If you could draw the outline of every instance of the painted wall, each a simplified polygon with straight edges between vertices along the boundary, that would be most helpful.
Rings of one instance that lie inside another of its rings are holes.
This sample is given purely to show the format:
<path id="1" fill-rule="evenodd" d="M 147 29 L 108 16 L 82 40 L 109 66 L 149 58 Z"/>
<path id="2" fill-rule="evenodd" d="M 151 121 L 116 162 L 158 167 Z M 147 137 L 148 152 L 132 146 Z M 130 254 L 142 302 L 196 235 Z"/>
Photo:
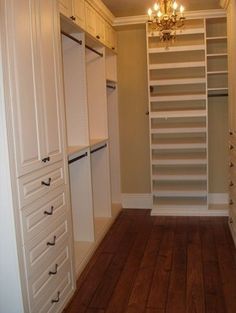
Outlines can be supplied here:
<path id="1" fill-rule="evenodd" d="M 126 29 L 120 29 L 118 32 L 118 69 L 119 91 L 119 107 L 120 129 L 121 163 L 122 193 L 150 193 L 150 188 L 149 133 L 148 118 L 145 114 L 148 108 L 147 73 L 146 48 L 145 29 L 138 26 L 133 26 Z M 224 193 L 228 191 L 228 153 L 227 134 L 228 128 L 227 101 L 224 103 L 220 103 L 219 98 L 211 98 L 209 106 L 209 193 Z"/>
<path id="2" fill-rule="evenodd" d="M 119 92 L 120 147 L 121 151 L 121 184 L 123 193 L 150 193 L 150 177 L 149 144 L 149 127 L 148 116 L 145 114 L 148 109 L 147 71 L 145 33 L 145 28 L 132 29 L 122 30 L 118 31 L 118 70 Z"/>

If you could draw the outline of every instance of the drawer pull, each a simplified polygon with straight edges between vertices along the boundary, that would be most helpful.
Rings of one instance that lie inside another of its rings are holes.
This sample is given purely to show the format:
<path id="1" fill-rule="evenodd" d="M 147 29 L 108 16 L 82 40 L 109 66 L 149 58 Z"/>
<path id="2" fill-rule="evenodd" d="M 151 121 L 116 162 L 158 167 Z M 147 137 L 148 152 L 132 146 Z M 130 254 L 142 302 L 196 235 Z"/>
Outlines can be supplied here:
<path id="1" fill-rule="evenodd" d="M 52 242 L 47 242 L 47 246 L 55 246 L 56 242 L 56 235 L 55 237 L 54 235 L 53 240 Z"/>
<path id="2" fill-rule="evenodd" d="M 100 39 L 100 36 L 98 35 L 95 37 L 98 39 Z"/>
<path id="3" fill-rule="evenodd" d="M 229 220 L 230 225 L 231 224 L 233 224 L 233 219 L 231 217 Z"/>
<path id="4" fill-rule="evenodd" d="M 230 187 L 234 186 L 234 183 L 231 181 L 229 185 Z"/>
<path id="5" fill-rule="evenodd" d="M 51 180 L 53 179 L 49 178 L 48 181 L 49 182 L 42 181 L 41 184 L 45 186 L 48 186 L 48 188 L 51 184 Z"/>
<path id="6" fill-rule="evenodd" d="M 46 157 L 42 159 L 42 163 L 43 161 L 45 163 L 50 161 L 50 157 Z"/>
<path id="7" fill-rule="evenodd" d="M 229 145 L 229 149 L 232 150 L 234 149 L 234 146 L 233 145 Z"/>
<path id="8" fill-rule="evenodd" d="M 234 167 L 234 165 L 231 161 L 229 165 L 230 168 Z"/>
<path id="9" fill-rule="evenodd" d="M 50 211 L 44 211 L 45 216 L 46 215 L 50 215 L 48 216 L 53 215 L 54 208 L 55 207 L 51 206 Z"/>
<path id="10" fill-rule="evenodd" d="M 231 135 L 232 137 L 233 133 L 230 129 L 229 131 L 229 135 Z"/>
<path id="11" fill-rule="evenodd" d="M 54 303 L 58 303 L 60 300 L 60 292 L 57 293 L 57 298 L 56 299 L 52 299 L 51 301 L 52 305 Z"/>
<path id="12" fill-rule="evenodd" d="M 52 275 L 56 275 L 58 270 L 58 264 L 56 264 L 55 267 L 55 271 L 49 271 L 49 273 L 47 274 Z"/>
<path id="13" fill-rule="evenodd" d="M 231 199 L 229 203 L 231 205 L 235 204 L 234 203 L 232 199 Z"/>
<path id="14" fill-rule="evenodd" d="M 74 16 L 69 17 L 71 18 L 71 20 L 75 21 L 76 19 L 76 17 Z"/>

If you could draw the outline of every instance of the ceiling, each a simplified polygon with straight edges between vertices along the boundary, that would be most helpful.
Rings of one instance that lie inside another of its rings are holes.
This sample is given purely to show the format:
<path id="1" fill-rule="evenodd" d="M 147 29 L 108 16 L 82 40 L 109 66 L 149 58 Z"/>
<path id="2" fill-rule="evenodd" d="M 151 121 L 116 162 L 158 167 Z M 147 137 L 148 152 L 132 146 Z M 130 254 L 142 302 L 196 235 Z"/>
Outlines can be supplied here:
<path id="1" fill-rule="evenodd" d="M 147 13 L 148 8 L 152 6 L 155 2 L 155 0 L 102 0 L 104 3 L 116 17 L 144 15 Z M 183 4 L 186 10 L 189 11 L 209 9 L 216 9 L 220 8 L 219 2 L 221 2 L 218 0 L 179 0 L 180 3 Z"/>

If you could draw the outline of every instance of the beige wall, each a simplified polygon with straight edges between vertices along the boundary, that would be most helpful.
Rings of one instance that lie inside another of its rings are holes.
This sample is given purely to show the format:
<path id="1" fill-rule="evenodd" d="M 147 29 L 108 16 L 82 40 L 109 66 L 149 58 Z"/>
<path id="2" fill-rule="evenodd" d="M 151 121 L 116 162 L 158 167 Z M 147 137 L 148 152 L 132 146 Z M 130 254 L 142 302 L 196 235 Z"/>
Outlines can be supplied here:
<path id="1" fill-rule="evenodd" d="M 118 70 L 119 92 L 119 109 L 120 131 L 121 167 L 121 185 L 123 193 L 150 193 L 150 177 L 149 138 L 148 116 L 145 114 L 148 109 L 147 71 L 145 33 L 145 29 L 130 29 L 118 31 Z"/>
<path id="2" fill-rule="evenodd" d="M 144 114 L 148 109 L 147 76 L 146 51 L 145 30 L 140 28 L 136 29 L 134 27 L 131 29 L 118 31 L 118 69 L 119 91 L 120 144 L 121 148 L 121 167 L 122 189 L 122 193 L 146 193 L 150 192 L 149 143 L 149 134 L 148 117 Z M 225 193 L 228 189 L 228 171 L 227 166 L 228 162 L 227 139 L 228 122 L 227 111 L 227 103 L 222 103 L 222 98 L 210 98 L 209 109 L 209 192 L 214 193 Z"/>

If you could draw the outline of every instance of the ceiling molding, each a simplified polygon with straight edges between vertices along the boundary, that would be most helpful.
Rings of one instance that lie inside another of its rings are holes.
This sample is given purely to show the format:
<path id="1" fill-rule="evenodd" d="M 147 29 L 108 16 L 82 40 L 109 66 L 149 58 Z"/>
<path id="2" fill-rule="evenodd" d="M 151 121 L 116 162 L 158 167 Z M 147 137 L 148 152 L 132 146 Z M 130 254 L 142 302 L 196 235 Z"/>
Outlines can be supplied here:
<path id="1" fill-rule="evenodd" d="M 191 11 L 186 11 L 185 13 L 185 17 L 189 19 L 203 18 L 224 17 L 226 16 L 226 11 L 223 9 L 215 9 L 211 10 L 207 10 Z M 113 27 L 114 25 L 114 27 L 139 24 L 145 24 L 147 21 L 147 15 L 141 15 L 137 16 L 119 17 L 118 17 L 114 19 Z M 230 1 L 228 0 L 223 0 L 226 1 Z"/>
<path id="2" fill-rule="evenodd" d="M 220 4 L 222 8 L 227 9 L 231 0 L 220 0 Z"/>

